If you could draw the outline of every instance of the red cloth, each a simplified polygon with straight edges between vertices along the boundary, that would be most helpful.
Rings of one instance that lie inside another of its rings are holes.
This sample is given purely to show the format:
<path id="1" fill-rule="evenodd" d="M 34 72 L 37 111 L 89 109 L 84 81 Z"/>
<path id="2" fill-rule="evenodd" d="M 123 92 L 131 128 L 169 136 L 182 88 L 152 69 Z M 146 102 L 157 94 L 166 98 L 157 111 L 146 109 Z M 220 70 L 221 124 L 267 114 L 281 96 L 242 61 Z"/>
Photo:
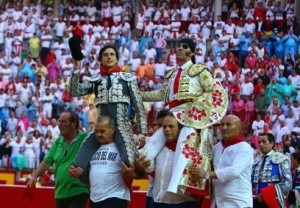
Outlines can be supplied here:
<path id="1" fill-rule="evenodd" d="M 100 68 L 100 74 L 103 75 L 109 75 L 116 72 L 121 72 L 121 68 L 118 66 L 114 67 L 113 69 L 109 70 L 103 67 Z"/>
<path id="2" fill-rule="evenodd" d="M 35 185 L 30 186 L 32 187 L 27 186 L 27 187 L 24 191 L 21 196 L 21 201 L 24 202 L 29 202 L 34 198 L 36 189 Z"/>
<path id="3" fill-rule="evenodd" d="M 263 201 L 267 204 L 269 208 L 276 208 L 280 207 L 279 204 L 278 200 L 276 198 L 276 192 L 275 185 L 271 185 L 261 189 L 261 195 L 263 199 Z"/>
<path id="4" fill-rule="evenodd" d="M 169 108 L 170 109 L 171 109 L 180 105 L 189 102 L 185 100 L 174 100 L 172 101 L 169 103 L 168 102 Z"/>
<path id="5" fill-rule="evenodd" d="M 173 141 L 167 141 L 165 145 L 167 148 L 175 152 L 177 143 L 177 140 Z"/>
<path id="6" fill-rule="evenodd" d="M 241 142 L 245 141 L 243 135 L 238 135 L 238 136 L 228 141 L 222 140 L 221 139 L 222 146 L 223 144 L 224 149 L 227 148 L 227 147 L 238 143 Z"/>
<path id="7" fill-rule="evenodd" d="M 178 93 L 179 86 L 179 82 L 182 71 L 182 68 L 178 68 L 178 69 L 174 82 L 173 93 L 176 94 Z"/>

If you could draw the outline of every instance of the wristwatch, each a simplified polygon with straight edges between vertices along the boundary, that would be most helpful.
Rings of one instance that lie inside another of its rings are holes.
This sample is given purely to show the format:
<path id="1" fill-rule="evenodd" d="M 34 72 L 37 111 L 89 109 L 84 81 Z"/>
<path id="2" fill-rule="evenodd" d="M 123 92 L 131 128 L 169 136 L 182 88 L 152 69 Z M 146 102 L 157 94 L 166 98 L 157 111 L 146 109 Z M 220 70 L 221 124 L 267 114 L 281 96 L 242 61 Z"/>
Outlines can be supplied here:
<path id="1" fill-rule="evenodd" d="M 205 179 L 209 180 L 210 178 L 210 172 L 208 170 L 206 173 Z"/>

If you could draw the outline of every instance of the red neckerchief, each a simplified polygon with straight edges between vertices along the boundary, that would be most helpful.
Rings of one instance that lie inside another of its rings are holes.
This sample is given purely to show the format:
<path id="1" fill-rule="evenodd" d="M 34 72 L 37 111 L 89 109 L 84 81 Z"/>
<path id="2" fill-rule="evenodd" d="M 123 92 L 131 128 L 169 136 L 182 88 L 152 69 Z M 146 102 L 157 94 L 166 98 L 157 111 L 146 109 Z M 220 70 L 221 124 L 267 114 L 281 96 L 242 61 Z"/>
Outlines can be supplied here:
<path id="1" fill-rule="evenodd" d="M 171 150 L 175 152 L 177 143 L 177 140 L 173 141 L 167 141 L 165 145 L 165 147 L 166 147 Z"/>
<path id="2" fill-rule="evenodd" d="M 243 136 L 242 135 L 238 135 L 238 136 L 234 138 L 229 141 L 221 140 L 221 142 L 224 148 L 223 150 L 228 147 L 232 145 L 237 144 L 237 143 L 245 141 Z"/>
<path id="3" fill-rule="evenodd" d="M 101 67 L 100 70 L 100 74 L 103 75 L 111 75 L 113 73 L 117 72 L 121 72 L 121 68 L 119 66 L 115 66 L 113 69 L 109 70 L 105 69 L 107 68 Z"/>

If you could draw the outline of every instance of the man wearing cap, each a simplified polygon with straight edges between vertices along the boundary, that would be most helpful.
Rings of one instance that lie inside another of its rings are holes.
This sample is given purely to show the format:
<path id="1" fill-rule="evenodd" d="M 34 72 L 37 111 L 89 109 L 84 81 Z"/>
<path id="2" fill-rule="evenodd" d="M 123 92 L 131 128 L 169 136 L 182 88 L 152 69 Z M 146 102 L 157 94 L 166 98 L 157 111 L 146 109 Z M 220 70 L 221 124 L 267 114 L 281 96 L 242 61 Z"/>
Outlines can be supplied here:
<path id="1" fill-rule="evenodd" d="M 285 207 L 284 204 L 285 203 L 284 196 L 292 187 L 291 165 L 288 157 L 280 152 L 274 152 L 273 149 L 275 145 L 275 139 L 273 134 L 267 133 L 259 136 L 259 149 L 261 153 L 254 161 L 254 165 L 252 171 L 252 182 L 255 193 L 253 207 Z"/>
<path id="2" fill-rule="evenodd" d="M 205 180 L 197 181 L 190 180 L 189 172 L 187 171 L 189 167 L 201 165 L 205 170 L 209 170 L 212 150 L 211 132 L 208 128 L 222 119 L 226 112 L 228 104 L 228 98 L 220 82 L 214 79 L 206 66 L 201 64 L 194 64 L 192 62 L 196 45 L 190 38 L 185 38 L 180 40 L 176 51 L 177 55 L 178 65 L 165 76 L 165 81 L 161 89 L 157 91 L 141 93 L 143 100 L 147 102 L 160 101 L 164 101 L 177 120 L 183 127 L 180 133 L 175 153 L 174 164 L 172 175 L 168 188 L 168 192 L 178 193 L 187 191 L 195 193 L 193 190 L 197 189 L 197 193 L 201 195 L 206 195 L 205 191 L 207 184 Z M 141 151 L 152 163 L 146 172 L 151 172 L 154 168 L 154 161 L 160 150 L 164 147 L 166 140 L 161 128 L 153 136 Z"/>

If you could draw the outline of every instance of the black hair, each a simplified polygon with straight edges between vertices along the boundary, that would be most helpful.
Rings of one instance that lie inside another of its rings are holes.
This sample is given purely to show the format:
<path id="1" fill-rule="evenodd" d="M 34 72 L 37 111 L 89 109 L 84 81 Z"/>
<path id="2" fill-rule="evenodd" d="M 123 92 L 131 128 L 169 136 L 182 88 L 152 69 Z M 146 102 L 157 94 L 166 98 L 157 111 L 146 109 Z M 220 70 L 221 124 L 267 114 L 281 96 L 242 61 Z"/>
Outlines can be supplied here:
<path id="1" fill-rule="evenodd" d="M 115 51 L 117 61 L 118 59 L 119 61 L 119 54 L 117 49 L 114 45 L 110 44 L 105 45 L 101 50 L 100 50 L 98 58 L 98 61 L 101 61 L 101 58 L 103 54 L 106 49 L 111 48 Z"/>
<path id="2" fill-rule="evenodd" d="M 260 136 L 266 136 L 270 144 L 271 143 L 273 142 L 274 145 L 272 146 L 275 146 L 275 138 L 273 134 L 269 133 L 262 133 L 264 134 L 260 134 Z"/>
<path id="3" fill-rule="evenodd" d="M 166 109 L 162 109 L 164 110 L 159 111 L 156 117 L 156 119 L 158 119 L 163 118 L 167 116 L 169 112 L 170 111 Z"/>
<path id="4" fill-rule="evenodd" d="M 78 129 L 79 127 L 79 118 L 78 114 L 74 111 L 70 110 L 66 110 L 65 113 L 69 113 L 70 114 L 70 118 L 69 119 L 70 123 L 75 123 L 75 128 Z"/>
<path id="5" fill-rule="evenodd" d="M 294 152 L 291 154 L 291 158 L 292 156 L 294 160 L 295 159 L 299 164 L 300 162 L 300 152 Z"/>

